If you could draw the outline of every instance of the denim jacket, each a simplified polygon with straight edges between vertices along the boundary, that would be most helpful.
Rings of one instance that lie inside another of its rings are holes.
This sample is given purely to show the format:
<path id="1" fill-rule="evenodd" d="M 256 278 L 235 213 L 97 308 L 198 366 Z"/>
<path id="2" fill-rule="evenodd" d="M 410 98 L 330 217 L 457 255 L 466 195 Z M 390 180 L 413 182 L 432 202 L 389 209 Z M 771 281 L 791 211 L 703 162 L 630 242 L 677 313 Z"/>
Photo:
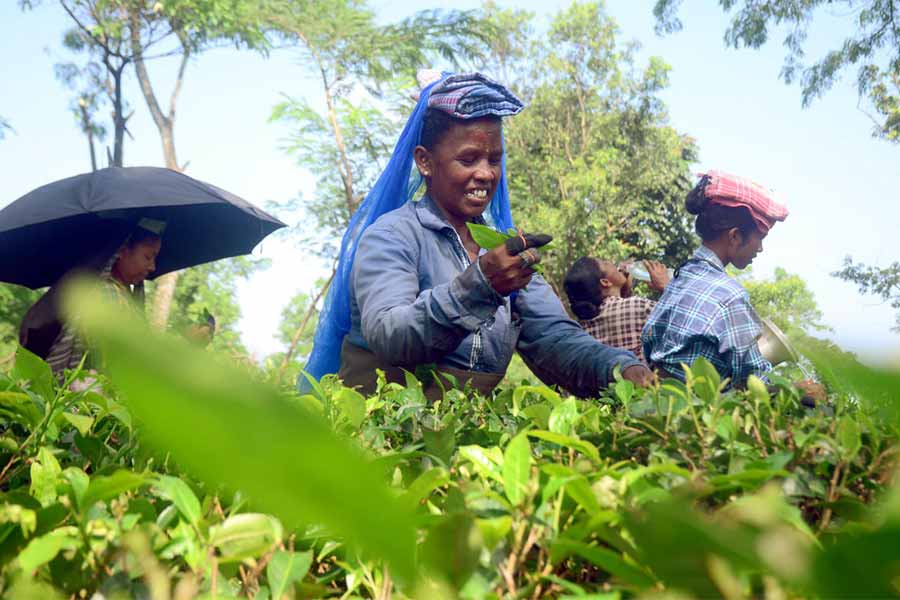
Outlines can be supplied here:
<path id="1" fill-rule="evenodd" d="M 518 351 L 531 369 L 547 384 L 557 384 L 580 396 L 593 396 L 610 382 L 613 368 L 642 364 L 632 353 L 602 345 L 566 315 L 562 304 L 546 281 L 536 274 L 525 290 L 519 290 L 513 301 L 496 293 L 484 276 L 477 261 L 471 262 L 455 230 L 450 226 L 433 200 L 426 196 L 416 203 L 412 201 L 380 218 L 366 230 L 359 243 L 351 275 L 351 328 L 346 341 L 370 350 L 389 363 L 411 369 L 417 365 L 430 363 L 459 369 L 490 373 L 505 373 L 514 351 Z"/>

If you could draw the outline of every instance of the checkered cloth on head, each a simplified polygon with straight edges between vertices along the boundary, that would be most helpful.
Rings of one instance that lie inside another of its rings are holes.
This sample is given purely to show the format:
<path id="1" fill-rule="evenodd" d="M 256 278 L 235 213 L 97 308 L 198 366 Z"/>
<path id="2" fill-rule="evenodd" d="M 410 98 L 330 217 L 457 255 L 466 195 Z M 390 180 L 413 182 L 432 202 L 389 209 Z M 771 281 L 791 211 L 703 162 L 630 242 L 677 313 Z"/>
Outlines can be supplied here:
<path id="1" fill-rule="evenodd" d="M 598 340 L 606 345 L 631 351 L 641 360 L 644 360 L 641 341 L 641 330 L 657 302 L 641 297 L 633 296 L 628 298 L 614 297 L 607 297 L 601 306 L 599 314 L 592 319 L 580 321 L 582 328 Z"/>
<path id="2" fill-rule="evenodd" d="M 437 85 L 432 89 L 428 104 L 428 108 L 435 108 L 456 118 L 471 119 L 487 116 L 511 116 L 517 114 L 524 108 L 524 104 L 510 91 L 502 85 L 479 73 L 474 72 L 451 75 Z"/>
<path id="3" fill-rule="evenodd" d="M 708 179 L 704 192 L 710 202 L 730 207 L 745 207 L 749 209 L 760 232 L 767 233 L 774 225 L 776 221 L 784 221 L 788 215 L 788 209 L 777 202 L 774 197 L 773 192 L 748 179 L 716 170 L 711 170 L 699 175 Z"/>

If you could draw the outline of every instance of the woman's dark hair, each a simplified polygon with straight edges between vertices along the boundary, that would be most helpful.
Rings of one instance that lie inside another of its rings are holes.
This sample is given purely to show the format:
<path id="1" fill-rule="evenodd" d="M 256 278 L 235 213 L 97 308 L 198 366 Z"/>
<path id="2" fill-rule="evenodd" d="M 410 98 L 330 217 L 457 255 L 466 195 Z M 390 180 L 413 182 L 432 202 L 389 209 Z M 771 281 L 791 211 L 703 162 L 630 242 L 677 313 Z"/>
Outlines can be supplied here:
<path id="1" fill-rule="evenodd" d="M 487 120 L 501 122 L 501 117 L 497 116 L 487 116 L 476 119 L 462 119 L 455 117 L 435 108 L 427 108 L 425 114 L 420 139 L 420 144 L 430 152 L 444 135 L 453 125 L 470 123 L 479 120 Z"/>
<path id="2" fill-rule="evenodd" d="M 737 227 L 744 238 L 757 229 L 756 223 L 747 207 L 729 207 L 710 202 L 704 191 L 709 182 L 709 178 L 704 176 L 701 180 L 688 194 L 685 200 L 685 208 L 691 214 L 698 215 L 695 224 L 695 230 L 702 240 L 709 241 L 717 239 L 723 231 Z"/>
<path id="3" fill-rule="evenodd" d="M 588 320 L 596 317 L 599 313 L 603 298 L 600 291 L 599 282 L 605 275 L 596 259 L 589 257 L 581 257 L 572 265 L 565 276 L 564 287 L 572 311 L 580 320 Z"/>

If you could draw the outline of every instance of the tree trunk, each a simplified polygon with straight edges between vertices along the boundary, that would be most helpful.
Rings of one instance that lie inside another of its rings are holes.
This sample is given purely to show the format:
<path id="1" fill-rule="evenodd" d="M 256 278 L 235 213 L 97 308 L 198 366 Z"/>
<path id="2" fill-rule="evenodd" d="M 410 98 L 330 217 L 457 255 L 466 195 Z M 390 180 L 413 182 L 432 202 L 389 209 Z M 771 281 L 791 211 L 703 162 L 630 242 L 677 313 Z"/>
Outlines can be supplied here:
<path id="1" fill-rule="evenodd" d="M 135 70 L 141 90 L 160 135 L 166 167 L 178 171 L 182 171 L 177 162 L 174 140 L 174 125 L 176 112 L 175 108 L 190 54 L 188 48 L 182 42 L 183 52 L 174 88 L 170 100 L 168 114 L 163 113 L 153 89 L 144 59 L 141 44 L 141 26 L 139 12 L 130 12 L 130 36 Z M 179 273 L 173 272 L 160 277 L 157 281 L 151 317 L 151 326 L 164 330 L 168 321 Z"/>
<path id="2" fill-rule="evenodd" d="M 90 117 L 89 117 L 86 106 L 82 105 L 80 106 L 82 122 L 82 126 L 88 140 L 92 172 L 97 171 L 97 163 L 94 143 L 93 128 Z"/>

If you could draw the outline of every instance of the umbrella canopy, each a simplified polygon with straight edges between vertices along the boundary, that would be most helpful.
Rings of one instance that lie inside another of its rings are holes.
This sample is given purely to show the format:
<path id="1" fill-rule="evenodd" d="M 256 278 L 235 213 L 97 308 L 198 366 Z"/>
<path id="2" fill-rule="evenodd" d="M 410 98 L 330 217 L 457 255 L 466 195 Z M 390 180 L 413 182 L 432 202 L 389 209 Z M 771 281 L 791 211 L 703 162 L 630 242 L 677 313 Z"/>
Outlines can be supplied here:
<path id="1" fill-rule="evenodd" d="M 248 254 L 267 235 L 286 225 L 281 221 L 233 194 L 170 169 L 151 167 L 113 167 L 60 180 L 37 188 L 0 210 L 0 281 L 36 288 L 52 285 L 64 274 L 83 260 L 108 247 L 111 240 L 122 240 L 143 217 L 166 222 L 162 247 L 152 278 L 180 269 L 228 257 Z"/>

